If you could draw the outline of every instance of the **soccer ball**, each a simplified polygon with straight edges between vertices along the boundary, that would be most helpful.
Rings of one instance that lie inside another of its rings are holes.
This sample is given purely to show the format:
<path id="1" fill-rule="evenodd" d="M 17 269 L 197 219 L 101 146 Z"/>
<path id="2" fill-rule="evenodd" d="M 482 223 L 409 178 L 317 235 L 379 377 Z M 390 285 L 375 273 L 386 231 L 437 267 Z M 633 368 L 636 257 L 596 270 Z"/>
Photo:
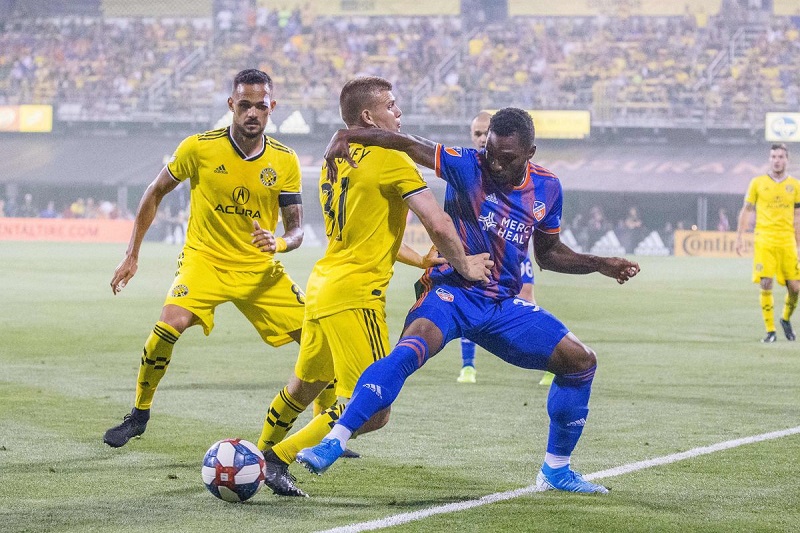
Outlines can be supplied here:
<path id="1" fill-rule="evenodd" d="M 248 441 L 240 439 L 224 439 L 213 444 L 205 454 L 201 474 L 206 487 L 213 495 L 227 502 L 243 502 L 256 494 L 264 484 L 266 469 L 266 464 L 262 453 L 255 445 Z"/>

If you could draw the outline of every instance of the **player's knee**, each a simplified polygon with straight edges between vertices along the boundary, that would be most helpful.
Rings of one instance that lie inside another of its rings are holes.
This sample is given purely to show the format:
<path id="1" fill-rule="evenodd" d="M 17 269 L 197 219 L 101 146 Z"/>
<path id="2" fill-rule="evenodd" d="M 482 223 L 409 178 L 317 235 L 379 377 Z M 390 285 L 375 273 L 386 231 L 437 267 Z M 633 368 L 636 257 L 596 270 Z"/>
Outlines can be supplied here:
<path id="1" fill-rule="evenodd" d="M 558 375 L 585 371 L 597 365 L 596 352 L 581 342 L 570 332 L 556 347 L 551 357 L 547 370 Z"/>
<path id="2" fill-rule="evenodd" d="M 303 381 L 295 375 L 292 375 L 287 386 L 287 391 L 292 398 L 304 405 L 308 405 L 323 391 L 328 384 L 325 382 L 311 382 Z"/>

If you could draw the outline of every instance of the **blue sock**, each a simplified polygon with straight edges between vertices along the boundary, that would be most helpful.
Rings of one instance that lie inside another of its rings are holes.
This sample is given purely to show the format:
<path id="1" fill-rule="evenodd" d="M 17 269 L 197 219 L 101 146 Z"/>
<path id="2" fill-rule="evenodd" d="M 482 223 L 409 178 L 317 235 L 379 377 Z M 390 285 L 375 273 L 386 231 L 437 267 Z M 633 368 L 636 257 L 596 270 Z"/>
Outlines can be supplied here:
<path id="1" fill-rule="evenodd" d="M 580 437 L 589 412 L 588 405 L 593 377 L 596 369 L 596 365 L 591 368 L 582 372 L 557 376 L 554 380 L 549 392 L 547 407 L 550 418 L 550 423 L 547 452 L 554 455 L 570 457 Z"/>
<path id="2" fill-rule="evenodd" d="M 474 367 L 474 361 L 476 348 L 474 343 L 468 339 L 464 338 L 461 338 L 462 362 L 462 367 L 466 366 L 470 366 Z"/>
<path id="3" fill-rule="evenodd" d="M 391 405 L 398 395 L 406 379 L 425 363 L 429 353 L 427 343 L 421 337 L 409 336 L 402 338 L 388 356 L 373 363 L 363 372 L 355 387 L 353 395 L 337 422 L 353 432 L 357 431 L 370 417 L 379 411 Z"/>

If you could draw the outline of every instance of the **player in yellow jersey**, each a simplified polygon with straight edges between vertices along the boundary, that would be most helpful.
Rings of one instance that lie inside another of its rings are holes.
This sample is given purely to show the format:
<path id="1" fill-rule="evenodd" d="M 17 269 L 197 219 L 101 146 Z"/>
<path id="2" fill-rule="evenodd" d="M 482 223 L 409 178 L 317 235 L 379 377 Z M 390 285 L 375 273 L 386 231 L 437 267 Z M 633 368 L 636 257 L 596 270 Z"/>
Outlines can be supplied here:
<path id="1" fill-rule="evenodd" d="M 787 290 L 780 323 L 787 339 L 793 342 L 796 338 L 789 319 L 796 308 L 800 289 L 800 270 L 798 266 L 798 248 L 800 244 L 800 181 L 788 175 L 788 150 L 785 144 L 773 144 L 770 149 L 770 172 L 751 179 L 738 220 L 736 250 L 740 256 L 743 250 L 743 234 L 753 213 L 755 213 L 753 282 L 760 284 L 760 300 L 763 318 L 767 333 L 761 342 L 770 343 L 777 341 L 774 318 L 773 278 L 777 278 L 779 284 L 786 285 Z"/>
<path id="2" fill-rule="evenodd" d="M 345 406 L 340 404 L 317 415 L 302 429 L 285 439 L 287 428 L 308 404 L 289 395 L 290 387 L 313 392 L 336 380 L 336 395 L 349 399 L 363 370 L 390 351 L 385 312 L 386 294 L 400 247 L 409 208 L 417 215 L 441 254 L 465 277 L 472 280 L 488 280 L 488 254 L 466 256 L 451 219 L 438 204 L 412 160 L 405 154 L 387 149 L 354 145 L 352 155 L 359 167 L 355 168 L 343 162 L 338 163 L 338 179 L 334 182 L 327 181 L 327 169 L 323 168 L 320 184 L 320 199 L 325 219 L 328 245 L 324 256 L 315 264 L 307 284 L 306 309 L 300 352 L 290 384 L 273 400 L 258 445 L 264 451 L 267 462 L 266 484 L 278 495 L 307 496 L 295 484 L 287 469 L 300 449 L 319 443 L 339 417 Z M 390 81 L 377 77 L 360 77 L 346 83 L 340 94 L 340 112 L 348 128 L 379 128 L 399 132 L 401 112 L 395 101 Z M 378 429 L 387 423 L 389 410 L 378 414 L 364 426 L 362 433 Z"/>
<path id="3" fill-rule="evenodd" d="M 190 136 L 181 143 L 168 163 L 146 190 L 139 205 L 129 246 L 111 281 L 112 292 L 117 295 L 136 274 L 141 244 L 163 198 L 185 180 L 191 181 L 190 214 L 185 244 L 179 257 L 176 276 L 168 292 L 159 319 L 145 343 L 138 375 L 134 407 L 121 424 L 110 429 L 104 434 L 104 442 L 113 447 L 120 447 L 145 431 L 154 393 L 170 362 L 174 344 L 188 327 L 200 324 L 207 336 L 213 328 L 215 307 L 232 301 L 254 326 L 264 341 L 274 347 L 299 339 L 304 311 L 304 294 L 273 256 L 296 249 L 303 240 L 300 165 L 294 151 L 263 133 L 276 102 L 272 99 L 273 87 L 271 78 L 262 71 L 250 69 L 239 72 L 234 79 L 232 94 L 227 101 L 234 118 L 230 127 Z M 274 235 L 280 210 L 285 230 L 283 236 Z"/>

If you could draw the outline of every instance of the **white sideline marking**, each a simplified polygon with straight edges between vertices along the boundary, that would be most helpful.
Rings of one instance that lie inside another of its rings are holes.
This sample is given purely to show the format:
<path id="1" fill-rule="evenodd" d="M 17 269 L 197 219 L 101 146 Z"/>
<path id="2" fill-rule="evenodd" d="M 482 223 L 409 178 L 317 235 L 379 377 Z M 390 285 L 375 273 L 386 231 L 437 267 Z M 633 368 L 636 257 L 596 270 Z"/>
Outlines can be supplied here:
<path id="1" fill-rule="evenodd" d="M 475 500 L 471 500 L 433 507 L 417 511 L 399 514 L 372 521 L 353 524 L 321 531 L 317 533 L 353 533 L 381 529 L 414 521 L 440 514 L 460 511 L 488 504 L 511 499 L 528 494 L 537 492 L 535 484 L 522 488 L 488 495 Z M 609 478 L 649 468 L 668 464 L 745 445 L 784 437 L 800 433 L 800 426 L 792 428 L 727 441 L 665 456 L 633 463 L 585 475 L 584 479 L 591 480 Z"/>

